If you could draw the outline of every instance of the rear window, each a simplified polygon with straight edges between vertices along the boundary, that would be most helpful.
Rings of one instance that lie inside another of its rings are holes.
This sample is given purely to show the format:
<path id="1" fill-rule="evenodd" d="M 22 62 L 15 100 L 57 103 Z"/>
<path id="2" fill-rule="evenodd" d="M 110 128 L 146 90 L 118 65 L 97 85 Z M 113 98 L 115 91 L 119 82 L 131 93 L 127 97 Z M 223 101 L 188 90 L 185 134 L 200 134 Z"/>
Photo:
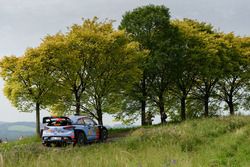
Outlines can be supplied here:
<path id="1" fill-rule="evenodd" d="M 48 122 L 47 126 L 64 126 L 71 125 L 72 124 L 70 120 L 69 119 L 61 118 L 53 118 L 49 121 L 51 122 Z"/>

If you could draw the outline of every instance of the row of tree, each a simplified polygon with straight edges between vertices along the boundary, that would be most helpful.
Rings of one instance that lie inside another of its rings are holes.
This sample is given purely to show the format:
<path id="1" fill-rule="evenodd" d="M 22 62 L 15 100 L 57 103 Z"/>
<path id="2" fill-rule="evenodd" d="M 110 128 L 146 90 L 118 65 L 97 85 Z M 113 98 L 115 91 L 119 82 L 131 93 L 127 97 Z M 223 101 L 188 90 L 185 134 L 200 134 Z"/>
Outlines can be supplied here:
<path id="1" fill-rule="evenodd" d="M 232 115 L 235 113 L 235 109 L 242 107 L 248 107 L 249 95 L 250 37 L 240 37 L 236 36 L 232 33 L 226 34 L 215 30 L 210 24 L 202 23 L 190 19 L 176 20 L 170 20 L 169 11 L 165 6 L 151 6 L 153 5 L 138 8 L 125 14 L 121 23 L 120 29 L 124 29 L 137 41 L 141 44 L 142 49 L 149 49 L 149 54 L 143 63 L 141 80 L 134 88 L 131 95 L 132 99 L 137 98 L 141 105 L 141 112 L 142 124 L 145 124 L 145 118 L 146 102 L 148 102 L 148 108 L 156 106 L 161 117 L 166 109 L 169 114 L 180 116 L 180 120 L 185 120 L 187 114 L 191 117 L 196 117 L 213 115 L 214 112 L 209 111 L 209 106 L 212 111 L 217 111 L 220 106 L 224 102 Z M 123 112 L 119 115 L 127 114 Z"/>
<path id="2" fill-rule="evenodd" d="M 146 113 L 149 111 L 162 116 L 166 113 L 171 116 L 171 119 L 184 120 L 191 117 L 212 116 L 224 103 L 229 108 L 230 114 L 234 114 L 236 110 L 242 107 L 248 108 L 249 95 L 250 59 L 250 38 L 236 36 L 232 33 L 227 34 L 215 30 L 211 25 L 188 19 L 178 20 L 170 20 L 169 9 L 164 6 L 149 5 L 137 8 L 132 11 L 125 13 L 118 30 L 114 29 L 111 21 L 99 22 L 97 18 L 90 20 L 84 20 L 82 25 L 72 25 L 67 33 L 60 33 L 45 37 L 38 47 L 27 49 L 22 57 L 10 56 L 5 57 L 0 61 L 1 75 L 5 81 L 4 92 L 11 103 L 21 111 L 31 111 L 36 109 L 37 133 L 40 134 L 40 109 L 48 109 L 52 114 L 63 115 L 73 113 L 78 114 L 85 113 L 98 120 L 99 124 L 103 124 L 103 113 L 115 114 L 116 118 L 125 122 L 130 122 L 141 117 L 141 124 L 146 125 Z"/>

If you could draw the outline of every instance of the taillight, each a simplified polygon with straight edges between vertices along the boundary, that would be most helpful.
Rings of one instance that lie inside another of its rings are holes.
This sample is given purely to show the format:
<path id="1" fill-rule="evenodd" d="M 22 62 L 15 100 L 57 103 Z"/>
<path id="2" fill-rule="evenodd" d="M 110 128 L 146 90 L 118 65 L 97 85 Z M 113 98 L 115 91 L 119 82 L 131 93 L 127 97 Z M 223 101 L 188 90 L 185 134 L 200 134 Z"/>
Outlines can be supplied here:
<path id="1" fill-rule="evenodd" d="M 75 137 L 75 135 L 73 131 L 71 134 L 71 138 L 74 139 Z"/>

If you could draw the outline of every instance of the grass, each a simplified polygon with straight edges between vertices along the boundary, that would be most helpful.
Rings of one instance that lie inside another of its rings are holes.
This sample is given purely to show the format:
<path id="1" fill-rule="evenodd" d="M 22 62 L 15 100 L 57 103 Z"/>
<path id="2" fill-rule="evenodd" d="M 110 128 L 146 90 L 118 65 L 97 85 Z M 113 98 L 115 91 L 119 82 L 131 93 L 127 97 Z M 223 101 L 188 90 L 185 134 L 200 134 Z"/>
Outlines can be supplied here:
<path id="1" fill-rule="evenodd" d="M 130 135 L 114 142 L 110 142 L 101 144 L 93 144 L 83 147 L 47 148 L 43 147 L 39 141 L 34 138 L 30 138 L 0 146 L 0 166 L 8 167 L 13 166 L 24 167 L 29 166 L 36 167 L 45 166 L 62 167 L 66 166 L 107 167 L 167 167 L 171 166 L 176 167 L 212 167 L 227 166 L 231 167 L 238 166 L 250 166 L 249 156 L 250 158 L 250 117 L 226 117 L 224 118 L 217 118 L 193 120 L 186 121 L 177 125 L 174 124 L 147 128 L 147 127 L 125 130 L 111 130 L 111 134 L 125 133 Z"/>
<path id="2" fill-rule="evenodd" d="M 114 128 L 108 129 L 109 135 L 109 137 L 117 137 L 115 138 L 120 137 L 125 137 L 127 136 L 132 132 L 139 128 L 140 127 L 132 127 L 130 128 Z"/>

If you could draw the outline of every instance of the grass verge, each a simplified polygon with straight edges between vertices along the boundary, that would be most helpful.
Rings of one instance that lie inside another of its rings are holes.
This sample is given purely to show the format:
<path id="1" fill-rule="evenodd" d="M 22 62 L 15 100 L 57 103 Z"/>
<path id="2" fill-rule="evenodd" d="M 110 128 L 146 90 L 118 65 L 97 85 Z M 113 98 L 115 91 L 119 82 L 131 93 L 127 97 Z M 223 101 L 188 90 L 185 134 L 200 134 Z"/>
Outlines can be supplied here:
<path id="1" fill-rule="evenodd" d="M 14 143 L 0 146 L 0 164 L 9 167 L 15 166 L 22 167 L 32 166 L 33 167 L 39 166 L 67 167 L 65 166 L 108 167 L 167 167 L 172 166 L 176 167 L 221 166 L 250 166 L 249 156 L 250 154 L 250 117 L 238 117 L 211 118 L 211 119 L 190 120 L 176 125 L 174 124 L 147 128 L 143 127 L 141 128 L 125 130 L 113 130 L 112 134 L 126 133 L 127 137 L 122 138 L 114 142 L 110 142 L 101 144 L 94 144 L 83 147 L 47 148 L 43 147 L 37 139 L 28 139 Z"/>

